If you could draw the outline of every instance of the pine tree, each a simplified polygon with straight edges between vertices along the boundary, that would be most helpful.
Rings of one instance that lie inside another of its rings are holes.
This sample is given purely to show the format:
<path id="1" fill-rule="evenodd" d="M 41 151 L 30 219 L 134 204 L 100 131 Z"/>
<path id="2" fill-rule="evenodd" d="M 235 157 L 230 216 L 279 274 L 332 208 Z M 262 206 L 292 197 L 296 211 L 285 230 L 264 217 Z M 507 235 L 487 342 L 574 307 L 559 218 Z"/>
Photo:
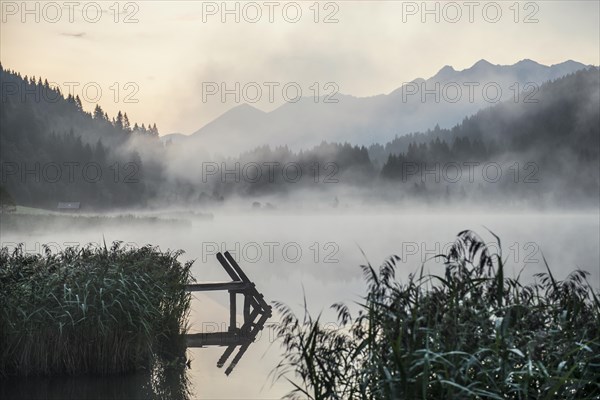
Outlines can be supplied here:
<path id="1" fill-rule="evenodd" d="M 117 115 L 115 123 L 115 127 L 120 130 L 123 130 L 123 115 L 120 109 Z"/>
<path id="2" fill-rule="evenodd" d="M 82 103 L 78 95 L 77 95 L 75 99 L 75 103 L 78 109 L 78 110 L 82 111 L 83 109 Z"/>
<path id="3" fill-rule="evenodd" d="M 105 114 L 101 107 L 97 104 L 94 110 L 93 114 L 93 118 L 97 120 L 104 120 L 105 118 Z"/>
<path id="4" fill-rule="evenodd" d="M 132 132 L 131 131 L 131 128 L 128 116 L 127 117 L 127 113 L 125 113 L 123 117 L 123 130 L 128 133 Z"/>

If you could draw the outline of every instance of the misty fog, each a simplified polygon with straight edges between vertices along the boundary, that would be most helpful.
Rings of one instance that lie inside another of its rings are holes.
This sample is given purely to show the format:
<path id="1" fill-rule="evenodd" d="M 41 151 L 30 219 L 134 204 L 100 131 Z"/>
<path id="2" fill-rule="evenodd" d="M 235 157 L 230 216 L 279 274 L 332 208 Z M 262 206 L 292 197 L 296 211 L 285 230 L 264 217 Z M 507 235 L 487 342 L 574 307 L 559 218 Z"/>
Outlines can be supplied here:
<path id="1" fill-rule="evenodd" d="M 445 276 L 448 256 L 461 231 L 472 230 L 504 264 L 501 277 L 531 284 L 549 270 L 558 281 L 577 270 L 588 271 L 587 284 L 600 291 L 600 70 L 598 64 L 598 3 L 582 3 L 577 7 L 560 2 L 503 4 L 497 25 L 478 9 L 474 22 L 447 20 L 448 3 L 426 2 L 436 9 L 421 16 L 418 2 L 344 2 L 290 3 L 302 10 L 298 25 L 286 18 L 249 23 L 245 14 L 228 21 L 217 2 L 121 2 L 99 7 L 99 23 L 90 24 L 80 5 L 74 6 L 75 21 L 49 22 L 43 12 L 33 24 L 26 16 L 51 7 L 38 4 L 29 12 L 16 2 L 2 2 L 0 80 L 0 248 L 22 249 L 29 254 L 57 254 L 69 248 L 109 248 L 115 241 L 135 250 L 149 244 L 163 251 L 182 251 L 179 262 L 193 261 L 192 276 L 199 283 L 233 283 L 217 260 L 217 253 L 230 252 L 268 304 L 286 304 L 299 316 L 306 311 L 336 329 L 339 313 L 329 306 L 341 302 L 358 312 L 367 287 L 364 264 L 376 270 L 395 256 L 395 278 L 401 285 L 420 273 Z M 225 346 L 182 347 L 180 363 L 191 387 L 188 398 L 282 398 L 293 388 L 289 382 L 272 376 L 285 351 L 275 339 L 280 313 L 275 312 L 229 377 L 217 365 Z M 4 379 L 0 362 L 0 395 L 20 393 L 22 397 L 75 395 L 80 390 L 92 399 L 128 387 L 139 395 L 135 373 L 88 379 L 80 377 Z M 189 334 L 226 332 L 230 318 L 230 295 L 243 291 L 193 291 L 187 326 Z M 236 312 L 237 324 L 251 313 L 239 301 Z M 259 3 L 227 2 L 237 12 Z M 104 94 L 90 101 L 89 86 Z M 189 282 L 177 286 L 182 294 L 191 291 Z M 274 87 L 276 99 L 266 99 Z"/>

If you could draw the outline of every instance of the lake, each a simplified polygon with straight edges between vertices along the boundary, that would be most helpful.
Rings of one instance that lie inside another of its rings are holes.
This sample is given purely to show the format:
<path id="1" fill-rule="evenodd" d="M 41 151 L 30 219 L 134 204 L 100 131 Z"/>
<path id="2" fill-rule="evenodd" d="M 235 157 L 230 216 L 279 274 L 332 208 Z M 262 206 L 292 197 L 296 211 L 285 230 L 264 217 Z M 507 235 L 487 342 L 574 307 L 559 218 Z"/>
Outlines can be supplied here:
<path id="1" fill-rule="evenodd" d="M 1 245 L 11 247 L 22 241 L 28 251 L 40 251 L 43 242 L 56 249 L 75 244 L 98 243 L 121 240 L 133 246 L 152 244 L 163 249 L 185 249 L 180 261 L 194 259 L 193 273 L 198 281 L 229 281 L 215 257 L 216 252 L 229 250 L 267 301 L 282 301 L 301 314 L 305 297 L 310 311 L 315 314 L 323 312 L 322 321 L 335 323 L 335 314 L 328 308 L 332 303 L 343 301 L 349 303 L 359 300 L 364 288 L 359 265 L 369 261 L 375 268 L 391 255 L 398 255 L 397 278 L 402 281 L 418 269 L 424 261 L 446 251 L 460 231 L 470 229 L 479 233 L 492 248 L 498 248 L 491 230 L 502 239 L 502 254 L 507 263 L 507 274 L 516 276 L 523 267 L 523 278 L 530 281 L 535 273 L 544 271 L 543 254 L 557 279 L 563 279 L 576 267 L 590 272 L 589 283 L 600 289 L 600 215 L 596 212 L 517 213 L 513 214 L 448 210 L 401 212 L 389 209 L 337 210 L 333 213 L 287 212 L 280 211 L 216 209 L 212 219 L 201 218 L 196 214 L 182 215 L 189 223 L 181 224 L 154 222 L 147 224 L 101 224 L 91 227 L 34 226 L 29 229 L 2 230 Z M 266 326 L 228 378 L 216 365 L 224 347 L 190 348 L 191 368 L 187 370 L 192 398 L 205 399 L 248 398 L 279 398 L 290 390 L 291 386 L 283 381 L 273 383 L 270 373 L 278 362 L 281 350 L 274 338 L 272 326 Z M 61 397 L 66 393 L 92 398 L 126 388 L 121 394 L 129 397 L 144 396 L 144 392 L 135 388 L 138 376 L 127 377 L 18 380 L 7 384 L 4 394 L 31 396 L 43 386 L 50 396 Z M 219 293 L 194 293 L 189 328 L 192 333 L 226 330 L 229 317 L 228 294 Z M 444 270 L 441 261 L 431 260 L 424 265 L 427 272 L 438 273 Z M 267 324 L 276 323 L 278 316 L 274 315 Z"/>

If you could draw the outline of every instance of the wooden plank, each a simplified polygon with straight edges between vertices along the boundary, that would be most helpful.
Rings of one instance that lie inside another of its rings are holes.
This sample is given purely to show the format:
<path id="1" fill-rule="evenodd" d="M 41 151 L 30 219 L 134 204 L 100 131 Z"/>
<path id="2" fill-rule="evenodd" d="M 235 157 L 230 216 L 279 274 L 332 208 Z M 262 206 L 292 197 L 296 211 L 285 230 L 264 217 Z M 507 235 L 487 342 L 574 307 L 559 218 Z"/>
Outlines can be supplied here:
<path id="1" fill-rule="evenodd" d="M 252 307 L 255 308 L 262 310 L 265 313 L 271 313 L 271 306 L 270 306 L 260 297 L 255 294 L 257 294 L 261 296 L 263 296 L 255 290 L 249 289 L 247 292 L 253 293 L 251 295 L 249 294 L 247 298 L 251 303 Z"/>
<path id="2" fill-rule="evenodd" d="M 254 302 L 254 306 L 270 312 L 272 308 L 264 299 L 264 295 L 257 291 L 255 284 L 253 282 L 249 282 L 249 286 L 247 290 L 243 293 L 250 299 Z"/>
<path id="3" fill-rule="evenodd" d="M 225 373 L 228 377 L 229 376 L 248 348 L 250 344 L 242 345 L 228 367 L 226 368 Z"/>
<path id="4" fill-rule="evenodd" d="M 238 281 L 242 280 L 238 274 L 236 273 L 234 269 L 230 264 L 225 258 L 222 253 L 218 252 L 216 257 L 219 262 L 227 273 L 231 278 L 234 281 Z"/>
<path id="5" fill-rule="evenodd" d="M 232 281 L 230 282 L 212 282 L 204 283 L 190 284 L 186 285 L 186 291 L 203 291 L 226 290 L 246 290 L 248 287 L 248 283 L 240 281 Z"/>
<path id="6" fill-rule="evenodd" d="M 244 325 L 240 328 L 242 332 L 242 333 L 247 334 L 252 330 L 252 326 L 254 323 L 254 321 L 259 314 L 261 313 L 260 310 L 255 308 L 249 316 Z"/>
<path id="7" fill-rule="evenodd" d="M 247 335 L 243 335 L 238 332 L 211 332 L 209 333 L 189 334 L 185 335 L 186 343 L 187 347 L 221 346 L 234 346 L 250 344 L 253 340 L 253 338 Z"/>
<path id="8" fill-rule="evenodd" d="M 236 325 L 236 293 L 232 291 L 229 292 L 230 296 L 230 320 L 229 331 L 233 331 L 237 328 Z"/>
<path id="9" fill-rule="evenodd" d="M 228 375 L 231 373 L 246 351 L 251 343 L 253 342 L 259 331 L 263 329 L 265 323 L 268 318 L 268 315 L 263 315 L 259 320 L 255 326 L 251 331 L 249 336 L 252 338 L 248 344 L 242 345 L 228 367 L 225 371 L 225 374 Z"/>
<path id="10" fill-rule="evenodd" d="M 224 254 L 225 257 L 229 263 L 233 268 L 242 281 L 249 283 L 251 283 L 251 282 L 247 276 L 228 251 L 227 250 Z"/>
<path id="11" fill-rule="evenodd" d="M 235 345 L 230 345 L 225 351 L 220 358 L 217 363 L 217 367 L 221 369 L 229 357 L 233 352 L 237 346 Z"/>
<path id="12" fill-rule="evenodd" d="M 243 313 L 244 323 L 248 322 L 250 313 L 251 299 L 250 297 L 245 294 L 244 297 L 244 304 Z"/>

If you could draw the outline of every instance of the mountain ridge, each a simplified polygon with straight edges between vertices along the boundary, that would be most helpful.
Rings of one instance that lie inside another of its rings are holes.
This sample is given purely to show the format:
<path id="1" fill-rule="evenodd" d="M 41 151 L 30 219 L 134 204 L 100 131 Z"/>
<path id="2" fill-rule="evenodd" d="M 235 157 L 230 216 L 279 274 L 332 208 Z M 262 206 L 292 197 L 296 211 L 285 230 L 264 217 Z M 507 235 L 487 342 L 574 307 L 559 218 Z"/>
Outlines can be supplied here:
<path id="1" fill-rule="evenodd" d="M 186 145 L 199 146 L 204 150 L 220 153 L 238 153 L 262 145 L 287 145 L 293 148 L 309 147 L 323 141 L 349 142 L 361 145 L 387 141 L 395 136 L 417 131 L 423 131 L 436 125 L 448 128 L 485 107 L 519 95 L 528 83 L 535 88 L 546 82 L 586 68 L 585 64 L 570 60 L 548 66 L 529 59 L 523 59 L 511 65 L 500 65 L 481 59 L 468 68 L 458 70 L 448 65 L 444 66 L 433 76 L 425 80 L 418 79 L 404 83 L 390 93 L 366 97 L 337 94 L 338 103 L 315 103 L 313 98 L 305 97 L 294 103 L 285 103 L 268 113 L 246 103 L 233 107 L 179 142 Z M 502 96 L 492 101 L 487 97 L 495 91 Z M 453 91 L 460 95 L 458 102 L 452 99 Z M 427 94 L 423 89 L 431 90 L 436 89 L 436 94 Z M 475 91 L 473 97 L 469 90 Z"/>

